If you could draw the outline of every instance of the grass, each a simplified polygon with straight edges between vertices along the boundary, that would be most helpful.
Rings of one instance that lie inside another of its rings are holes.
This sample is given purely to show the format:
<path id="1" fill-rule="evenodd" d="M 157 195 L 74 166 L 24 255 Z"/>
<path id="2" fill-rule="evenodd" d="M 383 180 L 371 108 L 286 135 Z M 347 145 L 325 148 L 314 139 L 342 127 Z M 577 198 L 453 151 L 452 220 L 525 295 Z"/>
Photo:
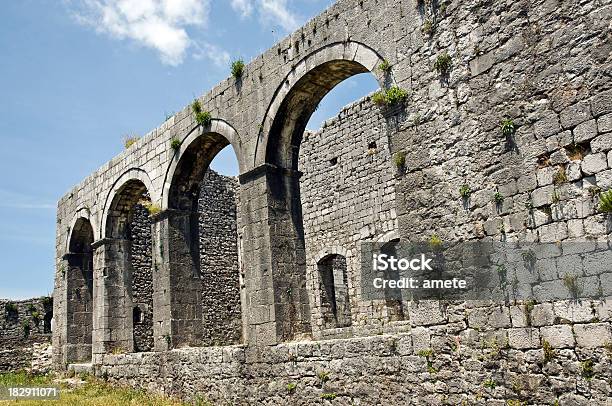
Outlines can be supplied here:
<path id="1" fill-rule="evenodd" d="M 578 276 L 576 275 L 566 273 L 563 278 L 563 283 L 564 285 L 567 289 L 574 299 L 577 299 L 580 294 L 581 294 L 582 290 L 580 286 L 578 284 Z"/>
<path id="2" fill-rule="evenodd" d="M 243 76 L 244 72 L 245 64 L 243 60 L 242 59 L 238 59 L 238 60 L 233 61 L 231 65 L 231 72 L 232 76 L 236 79 L 239 79 Z"/>
<path id="3" fill-rule="evenodd" d="M 92 377 L 87 377 L 84 383 L 76 386 L 63 382 L 55 382 L 52 375 L 31 375 L 24 372 L 0 374 L 0 386 L 60 386 L 60 399 L 44 401 L 19 401 L 18 405 L 31 406 L 43 404 L 48 405 L 118 406 L 127 405 L 173 406 L 186 405 L 185 403 L 164 396 L 151 394 L 144 391 L 113 385 Z M 15 402 L 4 402 L 0 401 L 0 405 L 11 405 Z"/>
<path id="4" fill-rule="evenodd" d="M 192 110 L 195 115 L 195 120 L 199 125 L 206 126 L 210 124 L 212 117 L 209 111 L 203 111 L 200 101 L 196 99 L 192 102 L 191 106 Z"/>
<path id="5" fill-rule="evenodd" d="M 562 184 L 568 182 L 568 179 L 566 170 L 565 166 L 560 166 L 558 170 L 555 174 L 553 178 L 553 183 L 556 185 Z"/>
<path id="6" fill-rule="evenodd" d="M 406 153 L 402 151 L 398 151 L 393 157 L 394 163 L 397 169 L 400 170 L 404 169 L 406 164 Z"/>
<path id="7" fill-rule="evenodd" d="M 434 68 L 437 70 L 440 75 L 447 75 L 449 72 L 452 66 L 452 60 L 450 56 L 446 51 L 438 56 L 435 63 L 434 64 Z"/>
<path id="8" fill-rule="evenodd" d="M 550 343 L 546 340 L 543 340 L 542 345 L 543 350 L 544 354 L 544 361 L 547 362 L 551 361 L 555 356 L 556 354 Z"/>

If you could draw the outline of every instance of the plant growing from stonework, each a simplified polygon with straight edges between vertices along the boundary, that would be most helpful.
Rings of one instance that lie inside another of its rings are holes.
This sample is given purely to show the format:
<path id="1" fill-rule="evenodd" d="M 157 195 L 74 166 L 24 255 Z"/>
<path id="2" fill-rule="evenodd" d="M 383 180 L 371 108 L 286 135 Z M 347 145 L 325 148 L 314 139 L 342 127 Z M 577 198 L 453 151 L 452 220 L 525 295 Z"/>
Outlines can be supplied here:
<path id="1" fill-rule="evenodd" d="M 193 113 L 195 114 L 195 118 L 196 122 L 200 125 L 205 126 L 209 125 L 212 119 L 210 112 L 203 110 L 201 104 L 198 100 L 194 100 L 191 105 Z"/>
<path id="2" fill-rule="evenodd" d="M 236 79 L 239 79 L 243 76 L 244 72 L 245 64 L 243 60 L 242 59 L 238 59 L 238 60 L 233 61 L 231 65 L 231 72 L 232 76 Z"/>
<path id="3" fill-rule="evenodd" d="M 428 20 L 425 20 L 421 28 L 422 31 L 424 35 L 430 36 L 433 34 L 434 26 L 434 25 L 430 19 L 426 19 Z"/>
<path id="4" fill-rule="evenodd" d="M 560 166 L 558 170 L 553 177 L 553 183 L 556 185 L 562 184 L 568 182 L 568 179 L 566 170 L 565 166 Z"/>
<path id="5" fill-rule="evenodd" d="M 179 150 L 182 144 L 181 140 L 180 140 L 177 138 L 173 138 L 171 141 L 171 147 L 175 152 Z"/>
<path id="6" fill-rule="evenodd" d="M 555 355 L 556 355 L 554 350 L 551 345 L 547 340 L 543 340 L 542 345 L 542 347 L 544 355 L 544 362 L 548 362 L 554 359 Z"/>
<path id="7" fill-rule="evenodd" d="M 497 385 L 497 384 L 493 379 L 489 378 L 490 379 L 485 380 L 483 384 L 484 387 L 491 389 L 495 389 Z"/>
<path id="8" fill-rule="evenodd" d="M 448 74 L 449 73 L 452 66 L 452 59 L 448 53 L 444 52 L 438 56 L 434 64 L 434 68 L 436 69 L 439 74 L 444 76 Z"/>
<path id="9" fill-rule="evenodd" d="M 439 236 L 435 234 L 431 236 L 428 242 L 429 242 L 429 246 L 433 249 L 438 249 L 442 246 L 443 242 Z"/>
<path id="10" fill-rule="evenodd" d="M 334 400 L 337 396 L 337 394 L 335 393 L 324 393 L 320 395 L 321 399 L 328 400 Z"/>
<path id="11" fill-rule="evenodd" d="M 25 338 L 29 337 L 31 331 L 31 327 L 29 321 L 27 320 L 23 320 L 21 324 L 23 329 L 23 333 Z"/>
<path id="12" fill-rule="evenodd" d="M 532 324 L 532 312 L 534 308 L 535 304 L 535 301 L 531 300 L 529 300 L 525 302 L 523 309 L 525 320 L 527 326 L 531 326 Z"/>
<path id="13" fill-rule="evenodd" d="M 580 286 L 578 284 L 578 276 L 572 274 L 566 273 L 563 278 L 563 284 L 574 299 L 577 299 L 580 294 L 582 290 Z"/>
<path id="14" fill-rule="evenodd" d="M 601 193 L 599 197 L 600 200 L 599 205 L 599 211 L 603 213 L 612 213 L 612 189 L 610 189 L 605 192 Z"/>
<path id="15" fill-rule="evenodd" d="M 391 66 L 389 62 L 385 59 L 379 64 L 378 69 L 381 71 L 386 74 L 390 72 L 391 70 Z"/>
<path id="16" fill-rule="evenodd" d="M 559 194 L 556 189 L 554 189 L 551 195 L 551 201 L 554 205 L 555 204 L 559 203 L 561 199 Z"/>
<path id="17" fill-rule="evenodd" d="M 287 391 L 290 393 L 294 393 L 296 389 L 297 385 L 295 382 L 292 382 L 287 384 Z"/>
<path id="18" fill-rule="evenodd" d="M 162 211 L 161 207 L 157 204 L 147 200 L 144 200 L 140 202 L 141 205 L 146 208 L 149 213 L 150 217 L 158 214 Z"/>
<path id="19" fill-rule="evenodd" d="M 512 119 L 505 119 L 501 121 L 501 130 L 503 135 L 507 137 L 510 137 L 514 135 L 516 131 L 516 127 Z"/>
<path id="20" fill-rule="evenodd" d="M 591 380 L 594 376 L 594 364 L 592 360 L 588 359 L 580 363 L 581 373 L 582 377 L 583 377 L 588 380 Z"/>
<path id="21" fill-rule="evenodd" d="M 5 311 L 8 315 L 12 315 L 17 314 L 18 310 L 17 306 L 14 303 L 8 302 L 5 305 Z"/>
<path id="22" fill-rule="evenodd" d="M 140 138 L 136 135 L 125 135 L 123 141 L 124 139 L 124 146 L 126 150 L 136 143 L 139 139 Z"/>
<path id="23" fill-rule="evenodd" d="M 397 105 L 404 102 L 408 97 L 408 92 L 405 90 L 395 85 L 388 89 L 375 92 L 372 96 L 372 102 L 380 107 L 387 106 Z"/>
<path id="24" fill-rule="evenodd" d="M 492 198 L 493 202 L 499 205 L 503 203 L 504 199 L 504 196 L 498 191 L 496 191 L 493 196 Z"/>
<path id="25" fill-rule="evenodd" d="M 465 184 L 460 187 L 459 192 L 460 196 L 464 199 L 468 199 L 470 196 L 472 192 L 470 186 L 466 184 Z"/>
<path id="26" fill-rule="evenodd" d="M 398 170 L 402 171 L 405 169 L 406 161 L 406 153 L 402 151 L 398 151 L 394 156 L 393 158 L 394 162 L 395 165 Z"/>
<path id="27" fill-rule="evenodd" d="M 330 375 L 328 372 L 324 371 L 320 371 L 317 375 L 321 383 L 324 383 L 330 380 Z"/>

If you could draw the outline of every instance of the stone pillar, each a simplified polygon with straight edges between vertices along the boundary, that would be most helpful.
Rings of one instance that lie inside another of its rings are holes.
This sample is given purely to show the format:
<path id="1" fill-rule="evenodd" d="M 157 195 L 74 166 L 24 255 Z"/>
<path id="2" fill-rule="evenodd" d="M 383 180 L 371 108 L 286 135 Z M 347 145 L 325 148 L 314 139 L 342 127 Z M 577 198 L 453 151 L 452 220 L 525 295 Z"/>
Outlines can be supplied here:
<path id="1" fill-rule="evenodd" d="M 66 260 L 62 258 L 58 263 L 58 269 L 55 278 L 55 283 L 53 297 L 53 309 L 55 322 L 54 322 L 52 339 L 53 353 L 52 355 L 53 365 L 61 370 L 65 369 L 67 365 L 67 360 L 66 355 L 68 316 L 67 305 L 67 291 L 68 289 L 66 276 L 68 269 L 68 265 Z"/>
<path id="2" fill-rule="evenodd" d="M 189 346 L 201 346 L 203 336 L 201 288 L 201 281 L 199 273 L 199 243 L 197 231 L 198 225 L 198 213 L 168 209 L 153 218 L 154 293 L 153 306 L 155 347 L 156 351 Z"/>
<path id="3" fill-rule="evenodd" d="M 122 239 L 115 239 L 105 238 L 93 243 L 94 253 L 94 312 L 93 350 L 94 356 L 114 352 L 132 352 L 134 348 L 131 291 L 130 280 L 131 276 L 130 251 L 130 241 Z"/>
<path id="4" fill-rule="evenodd" d="M 242 259 L 245 273 L 246 289 L 246 311 L 244 315 L 248 321 L 248 329 L 245 337 L 252 346 L 270 345 L 311 334 L 309 301 L 306 289 L 306 271 L 303 228 L 299 190 L 299 172 L 280 169 L 272 165 L 266 164 L 240 176 L 241 189 L 240 202 L 241 217 L 244 224 Z"/>

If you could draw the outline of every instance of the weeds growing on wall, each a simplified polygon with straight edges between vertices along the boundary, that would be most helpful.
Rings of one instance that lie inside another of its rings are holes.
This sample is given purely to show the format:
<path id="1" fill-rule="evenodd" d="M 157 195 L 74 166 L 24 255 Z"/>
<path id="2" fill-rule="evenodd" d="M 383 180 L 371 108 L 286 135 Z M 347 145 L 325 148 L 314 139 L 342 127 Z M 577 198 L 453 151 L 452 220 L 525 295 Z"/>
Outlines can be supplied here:
<path id="1" fill-rule="evenodd" d="M 452 66 L 452 59 L 448 53 L 444 52 L 438 56 L 434 64 L 434 67 L 440 75 L 446 76 L 449 73 Z"/>
<path id="2" fill-rule="evenodd" d="M 395 105 L 405 102 L 408 97 L 408 92 L 400 87 L 394 85 L 388 89 L 384 90 L 380 90 L 373 94 L 372 99 L 373 103 L 380 107 Z"/>
<path id="3" fill-rule="evenodd" d="M 399 171 L 403 171 L 405 169 L 406 163 L 406 153 L 403 151 L 399 151 L 394 155 L 393 160 L 396 167 Z"/>
<path id="4" fill-rule="evenodd" d="M 459 192 L 460 196 L 464 199 L 468 199 L 470 196 L 472 192 L 470 186 L 466 184 L 465 184 L 460 187 Z"/>
<path id="5" fill-rule="evenodd" d="M 123 139 L 124 141 L 124 145 L 125 149 L 128 149 L 138 141 L 140 137 L 136 135 L 125 135 Z"/>
<path id="6" fill-rule="evenodd" d="M 600 199 L 599 208 L 600 212 L 605 213 L 612 213 L 612 189 L 609 190 L 600 194 Z"/>
<path id="7" fill-rule="evenodd" d="M 195 115 L 195 119 L 198 124 L 204 126 L 208 126 L 212 119 L 210 112 L 203 110 L 201 104 L 198 100 L 194 100 L 191 106 L 193 111 Z"/>
<path id="8" fill-rule="evenodd" d="M 381 71 L 384 73 L 389 73 L 391 70 L 391 66 L 389 62 L 385 59 L 380 63 L 378 67 L 380 71 Z"/>
<path id="9" fill-rule="evenodd" d="M 507 137 L 510 137 L 514 135 L 516 131 L 516 127 L 512 119 L 503 119 L 501 123 L 501 130 L 503 135 Z"/>
<path id="10" fill-rule="evenodd" d="M 244 72 L 245 64 L 243 60 L 242 59 L 238 59 L 238 60 L 233 61 L 231 65 L 231 72 L 232 76 L 236 79 L 239 79 L 243 76 Z"/>
<path id="11" fill-rule="evenodd" d="M 171 147 L 175 152 L 179 150 L 182 144 L 181 140 L 180 140 L 177 138 L 173 138 L 171 141 Z"/>

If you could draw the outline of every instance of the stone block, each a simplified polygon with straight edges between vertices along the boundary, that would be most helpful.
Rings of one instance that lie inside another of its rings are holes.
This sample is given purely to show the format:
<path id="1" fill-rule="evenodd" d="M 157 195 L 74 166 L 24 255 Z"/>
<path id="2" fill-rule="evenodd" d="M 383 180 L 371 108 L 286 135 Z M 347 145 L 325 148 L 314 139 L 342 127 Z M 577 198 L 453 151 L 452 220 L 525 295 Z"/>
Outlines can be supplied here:
<path id="1" fill-rule="evenodd" d="M 587 155 L 583 160 L 581 167 L 583 172 L 588 175 L 592 175 L 603 171 L 607 169 L 607 156 L 602 152 Z"/>
<path id="2" fill-rule="evenodd" d="M 532 349 L 540 347 L 540 336 L 538 328 L 512 328 L 508 330 L 508 342 L 510 347 L 516 349 Z"/>
<path id="3" fill-rule="evenodd" d="M 591 348 L 602 347 L 612 342 L 612 335 L 610 323 L 594 323 L 592 324 L 578 324 L 574 325 L 574 330 L 577 346 L 585 348 Z"/>
<path id="4" fill-rule="evenodd" d="M 578 125 L 573 131 L 574 142 L 579 143 L 590 140 L 597 136 L 597 126 L 595 120 L 591 120 Z"/>
<path id="5" fill-rule="evenodd" d="M 548 326 L 540 328 L 541 339 L 548 341 L 553 348 L 573 348 L 575 345 L 575 341 L 571 325 L 555 325 L 553 326 Z"/>

